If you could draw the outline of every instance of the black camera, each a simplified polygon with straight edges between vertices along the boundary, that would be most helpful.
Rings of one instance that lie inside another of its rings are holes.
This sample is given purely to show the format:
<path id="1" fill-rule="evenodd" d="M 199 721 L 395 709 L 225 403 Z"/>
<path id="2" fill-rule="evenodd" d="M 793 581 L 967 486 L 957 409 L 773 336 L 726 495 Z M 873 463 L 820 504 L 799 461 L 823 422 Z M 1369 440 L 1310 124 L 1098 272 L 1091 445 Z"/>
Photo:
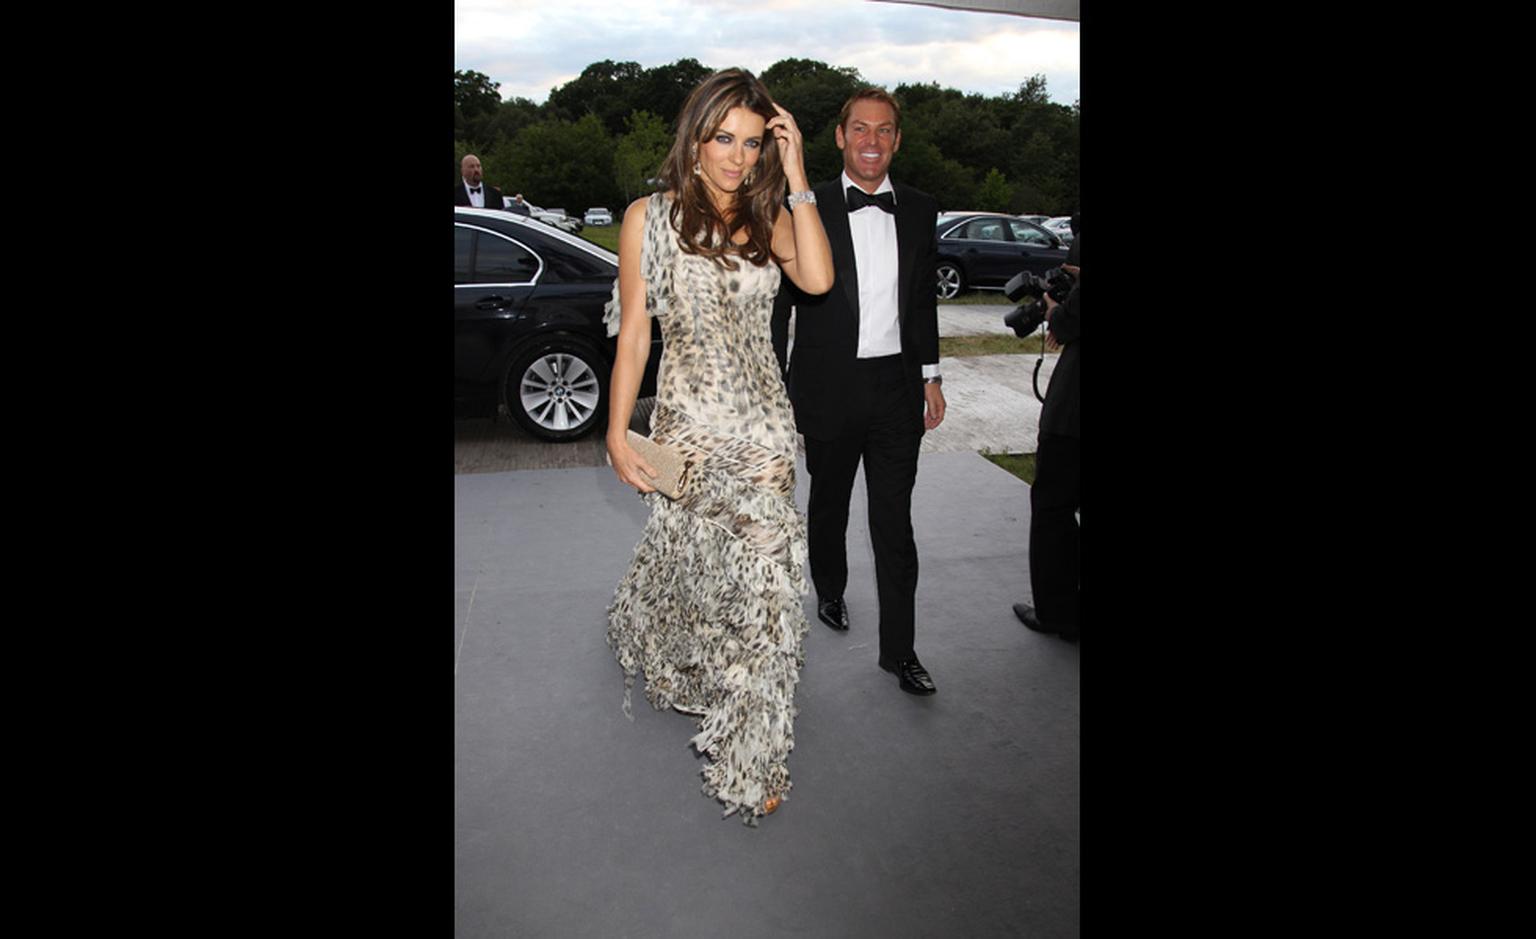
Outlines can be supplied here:
<path id="1" fill-rule="evenodd" d="M 1004 317 L 1004 323 L 1020 337 L 1027 337 L 1040 327 L 1046 316 L 1047 308 L 1043 298 L 1047 295 L 1058 304 L 1065 301 L 1074 284 L 1074 278 L 1061 267 L 1056 267 L 1039 276 L 1028 271 L 1020 272 L 1007 282 L 1003 290 L 1010 301 L 1021 304 Z"/>

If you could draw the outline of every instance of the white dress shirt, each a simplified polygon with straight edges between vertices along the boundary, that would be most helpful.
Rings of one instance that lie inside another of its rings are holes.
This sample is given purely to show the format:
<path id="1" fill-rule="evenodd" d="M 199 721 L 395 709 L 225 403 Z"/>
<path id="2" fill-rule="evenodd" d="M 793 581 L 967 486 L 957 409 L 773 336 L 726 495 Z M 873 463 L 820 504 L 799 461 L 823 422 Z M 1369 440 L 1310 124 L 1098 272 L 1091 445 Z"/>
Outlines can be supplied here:
<path id="1" fill-rule="evenodd" d="M 848 214 L 857 271 L 860 316 L 857 358 L 871 358 L 898 354 L 902 351 L 898 310 L 899 259 L 895 215 L 873 206 L 865 206 Z M 872 194 L 891 192 L 894 199 L 894 190 L 888 174 Z M 923 376 L 927 378 L 940 374 L 937 363 L 923 365 Z M 845 170 L 840 178 L 845 200 L 847 187 L 856 185 Z"/>
<path id="2" fill-rule="evenodd" d="M 474 192 L 469 190 L 473 188 L 467 180 L 463 180 L 472 207 L 485 207 L 485 196 L 484 183 L 480 183 L 480 192 Z"/>

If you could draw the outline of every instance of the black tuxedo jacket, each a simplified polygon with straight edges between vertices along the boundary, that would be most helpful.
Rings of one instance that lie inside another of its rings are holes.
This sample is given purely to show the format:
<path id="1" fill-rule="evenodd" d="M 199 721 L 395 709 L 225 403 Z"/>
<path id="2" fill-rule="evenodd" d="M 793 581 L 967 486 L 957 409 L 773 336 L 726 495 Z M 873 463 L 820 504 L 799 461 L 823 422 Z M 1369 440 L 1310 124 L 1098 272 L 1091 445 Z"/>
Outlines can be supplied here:
<path id="1" fill-rule="evenodd" d="M 859 326 L 859 282 L 841 176 L 814 187 L 818 210 L 829 239 L 836 271 L 835 283 L 825 295 L 813 296 L 802 293 L 785 277 L 772 314 L 772 340 L 781 370 L 787 367 L 786 380 L 800 433 L 825 440 L 839 435 L 847 418 L 850 384 L 855 375 Z M 909 379 L 912 420 L 921 434 L 923 409 L 922 365 L 939 361 L 935 282 L 937 203 L 931 196 L 893 180 L 897 209 L 895 215 L 898 250 L 898 305 L 903 367 Z M 786 363 L 790 305 L 796 307 L 793 357 Z"/>
<path id="2" fill-rule="evenodd" d="M 485 208 L 504 209 L 505 203 L 501 192 L 498 188 L 482 182 Z M 467 188 L 462 180 L 455 188 L 455 206 L 471 206 L 470 195 Z"/>

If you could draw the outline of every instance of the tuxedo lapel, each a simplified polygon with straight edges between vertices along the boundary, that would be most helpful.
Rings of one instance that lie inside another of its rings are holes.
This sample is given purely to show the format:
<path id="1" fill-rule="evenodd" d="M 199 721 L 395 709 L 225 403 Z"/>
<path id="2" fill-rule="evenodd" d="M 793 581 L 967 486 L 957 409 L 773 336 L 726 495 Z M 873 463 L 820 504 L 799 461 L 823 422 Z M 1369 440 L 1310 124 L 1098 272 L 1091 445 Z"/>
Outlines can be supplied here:
<path id="1" fill-rule="evenodd" d="M 908 307 L 909 279 L 913 263 L 913 251 L 917 242 L 915 226 L 919 221 L 917 209 L 910 197 L 904 198 L 902 193 L 897 191 L 896 232 L 898 255 L 898 329 L 904 336 L 905 316 Z"/>
<path id="2" fill-rule="evenodd" d="M 858 281 L 856 259 L 853 247 L 846 200 L 841 190 L 840 177 L 822 186 L 824 191 L 817 194 L 818 208 L 825 207 L 822 216 L 832 253 L 836 270 L 836 280 L 844 292 L 848 308 L 852 315 L 856 338 L 860 312 Z"/>

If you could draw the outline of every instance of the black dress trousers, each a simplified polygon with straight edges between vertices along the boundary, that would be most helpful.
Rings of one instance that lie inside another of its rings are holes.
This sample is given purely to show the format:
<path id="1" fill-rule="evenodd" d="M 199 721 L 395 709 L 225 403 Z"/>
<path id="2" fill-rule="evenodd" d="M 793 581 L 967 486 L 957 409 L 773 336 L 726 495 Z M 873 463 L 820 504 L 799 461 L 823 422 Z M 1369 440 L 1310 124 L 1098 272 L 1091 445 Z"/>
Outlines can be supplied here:
<path id="1" fill-rule="evenodd" d="M 1058 434 L 1040 433 L 1038 441 L 1035 482 L 1030 493 L 1032 515 L 1029 538 L 1029 567 L 1036 614 L 1042 623 L 1055 626 L 1080 626 L 1080 531 L 1076 513 L 1080 510 L 1081 492 L 1080 473 L 1081 455 L 1080 438 Z"/>
<path id="2" fill-rule="evenodd" d="M 911 502 L 923 429 L 920 397 L 915 415 L 909 376 L 904 372 L 900 355 L 857 360 L 843 432 L 833 439 L 805 438 L 807 467 L 811 480 L 808 513 L 809 568 L 820 600 L 842 598 L 847 582 L 846 532 L 853 485 L 861 459 L 864 463 L 870 532 L 874 550 L 879 608 L 880 658 L 893 661 L 914 655 L 914 608 L 918 571 L 918 558 L 911 522 Z"/>

